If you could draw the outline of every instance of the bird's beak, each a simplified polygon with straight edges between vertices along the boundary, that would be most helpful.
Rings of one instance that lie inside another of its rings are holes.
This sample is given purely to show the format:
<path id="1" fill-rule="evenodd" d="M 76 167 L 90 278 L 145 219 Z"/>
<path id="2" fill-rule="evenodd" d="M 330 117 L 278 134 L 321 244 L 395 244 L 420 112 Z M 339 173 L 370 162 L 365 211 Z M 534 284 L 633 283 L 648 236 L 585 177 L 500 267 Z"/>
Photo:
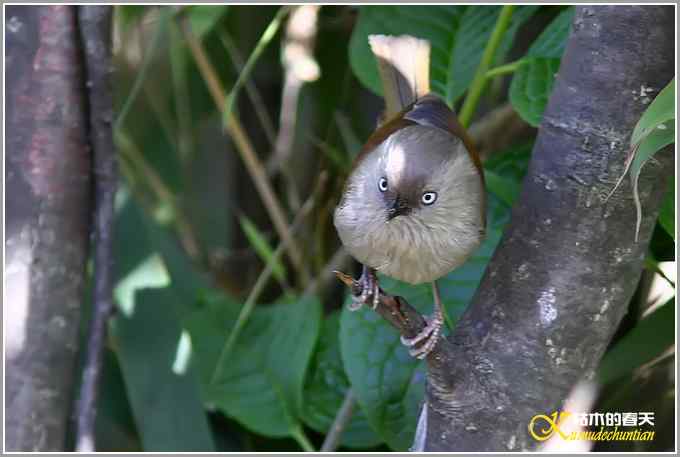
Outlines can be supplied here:
<path id="1" fill-rule="evenodd" d="M 402 199 L 397 195 L 392 202 L 392 204 L 388 206 L 387 213 L 387 220 L 389 221 L 400 215 L 405 215 L 409 214 L 411 210 L 410 206 L 408 206 L 407 202 Z"/>

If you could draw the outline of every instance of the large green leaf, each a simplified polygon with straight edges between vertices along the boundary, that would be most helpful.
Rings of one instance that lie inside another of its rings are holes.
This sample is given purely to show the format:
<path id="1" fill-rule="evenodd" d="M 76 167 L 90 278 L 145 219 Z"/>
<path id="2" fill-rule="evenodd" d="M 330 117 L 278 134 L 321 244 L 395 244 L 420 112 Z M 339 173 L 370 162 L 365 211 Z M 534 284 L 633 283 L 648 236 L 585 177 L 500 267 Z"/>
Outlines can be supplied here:
<path id="1" fill-rule="evenodd" d="M 95 442 L 97 443 L 97 451 L 110 452 L 138 452 L 142 451 L 140 440 L 136 428 L 122 372 L 116 355 L 112 350 L 105 348 L 97 407 L 96 430 Z"/>
<path id="2" fill-rule="evenodd" d="M 675 299 L 672 299 L 643 319 L 609 350 L 604 357 L 598 370 L 598 379 L 603 383 L 607 383 L 630 373 L 636 368 L 650 361 L 661 354 L 665 350 L 672 346 L 674 342 Z"/>
<path id="3" fill-rule="evenodd" d="M 242 331 L 229 360 L 223 365 L 223 372 L 215 374 L 216 364 L 229 331 L 234 325 L 238 311 L 234 304 L 220 298 L 205 300 L 204 307 L 187 318 L 185 325 L 191 335 L 200 364 L 199 369 L 204 390 L 204 399 L 255 432 L 268 436 L 279 437 L 293 435 L 300 426 L 304 379 L 320 329 L 321 309 L 317 299 L 304 299 L 294 302 L 257 308 Z"/>
<path id="4" fill-rule="evenodd" d="M 659 214 L 659 221 L 661 225 L 668 234 L 675 239 L 675 180 L 674 177 L 669 184 Z"/>
<path id="5" fill-rule="evenodd" d="M 648 135 L 661 124 L 665 124 L 669 121 L 675 119 L 675 78 L 673 78 L 665 88 L 661 90 L 644 113 L 638 122 L 633 132 L 631 139 L 631 146 L 640 143 L 644 137 Z"/>
<path id="6" fill-rule="evenodd" d="M 134 418 L 141 437 L 145 451 L 215 451 L 206 415 L 201 403 L 198 379 L 191 364 L 193 356 L 187 334 L 181 330 L 176 313 L 175 295 L 167 289 L 145 289 L 135 293 L 135 305 L 130 316 L 121 314 L 112 321 L 112 331 L 120 364 L 132 407 Z"/>
<path id="7" fill-rule="evenodd" d="M 350 62 L 354 73 L 363 84 L 378 94 L 383 94 L 375 60 L 368 44 L 368 34 L 386 34 L 395 35 L 408 34 L 429 40 L 431 44 L 431 89 L 446 99 L 448 103 L 453 103 L 463 94 L 470 84 L 500 12 L 501 6 L 427 6 L 381 5 L 359 7 L 359 17 L 350 41 Z M 536 6 L 518 6 L 514 11 L 511 24 L 503 38 L 495 57 L 496 63 L 500 63 L 512 44 L 516 30 L 537 10 Z"/>
<path id="8" fill-rule="evenodd" d="M 339 338 L 340 322 L 340 312 L 335 312 L 324 319 L 320 337 L 311 365 L 304 392 L 304 414 L 303 418 L 306 424 L 320 433 L 327 433 L 331 426 L 349 388 L 349 381 L 345 373 L 341 358 Z M 365 415 L 357 404 L 351 418 L 340 438 L 340 445 L 356 448 L 366 448 L 376 446 L 382 442 L 369 426 Z"/>
<path id="9" fill-rule="evenodd" d="M 454 39 L 455 44 L 449 65 L 449 75 L 446 95 L 446 99 L 453 102 L 464 93 L 472 81 L 476 70 L 488 41 L 492 33 L 502 7 L 498 6 L 468 6 L 462 17 L 460 28 Z M 512 45 L 517 30 L 539 7 L 526 5 L 515 7 L 510 24 L 496 52 L 492 65 L 497 65 L 502 63 L 506 54 Z"/>
<path id="10" fill-rule="evenodd" d="M 499 152 L 486 161 L 484 165 L 484 169 L 486 185 L 488 191 L 497 197 L 508 206 L 512 206 L 518 197 L 521 190 L 521 180 L 525 173 L 528 165 L 528 159 L 533 148 L 533 141 L 518 145 Z"/>
<path id="11" fill-rule="evenodd" d="M 210 288 L 211 284 L 206 274 L 197 269 L 182 249 L 173 233 L 155 223 L 142 209 L 137 201 L 129 193 L 125 186 L 118 190 L 117 201 L 115 240 L 116 251 L 120 254 L 115 265 L 117 282 L 114 294 L 119 308 L 125 313 L 130 314 L 133 306 L 133 297 L 136 290 L 144 288 L 161 288 L 171 285 L 177 297 L 180 315 L 188 312 L 202 290 Z"/>
<path id="12" fill-rule="evenodd" d="M 543 31 L 530 47 L 527 53 L 527 57 L 557 58 L 559 59 L 562 57 L 571 27 L 575 11 L 575 7 L 568 7 L 557 16 Z"/>
<path id="13" fill-rule="evenodd" d="M 542 120 L 542 116 L 553 88 L 555 77 L 560 65 L 560 59 L 552 58 L 536 58 L 527 58 L 523 61 L 513 78 L 510 88 L 509 99 L 512 105 L 521 117 L 532 126 L 538 126 Z"/>
<path id="14" fill-rule="evenodd" d="M 574 15 L 574 7 L 569 7 L 560 13 L 545 29 L 529 49 L 522 60 L 512 81 L 509 96 L 510 102 L 521 117 L 534 127 L 539 125 L 554 84 L 555 76 L 558 71 Z"/>
<path id="15" fill-rule="evenodd" d="M 342 313 L 340 336 L 342 359 L 359 404 L 366 415 L 371 426 L 392 449 L 404 451 L 411 445 L 416 423 L 419 405 L 423 398 L 425 383 L 425 368 L 423 363 L 411 357 L 406 349 L 400 342 L 398 333 L 377 314 L 365 307 L 355 312 L 348 311 L 346 306 Z M 430 312 L 432 296 L 427 287 L 409 287 L 389 278 L 380 277 L 381 286 L 390 293 L 402 296 L 423 313 Z"/>
<path id="16" fill-rule="evenodd" d="M 203 37 L 212 31 L 215 27 L 224 17 L 228 11 L 229 5 L 193 5 L 188 7 L 188 11 L 185 12 L 189 20 L 193 33 L 199 37 Z"/>

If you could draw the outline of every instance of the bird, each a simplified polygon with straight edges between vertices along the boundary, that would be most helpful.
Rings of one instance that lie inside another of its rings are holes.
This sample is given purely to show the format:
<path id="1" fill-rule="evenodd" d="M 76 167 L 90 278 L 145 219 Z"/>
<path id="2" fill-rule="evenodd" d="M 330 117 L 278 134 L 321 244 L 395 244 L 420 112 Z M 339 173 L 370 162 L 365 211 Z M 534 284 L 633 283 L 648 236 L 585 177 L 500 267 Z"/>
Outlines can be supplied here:
<path id="1" fill-rule="evenodd" d="M 369 35 L 369 44 L 377 61 L 386 107 L 378 128 L 371 134 L 354 160 L 333 218 L 341 243 L 362 266 L 360 279 L 361 293 L 353 296 L 349 309 L 355 311 L 365 304 L 375 309 L 379 303 L 380 291 L 377 272 L 410 284 L 432 283 L 435 312 L 426 318 L 427 326 L 413 338 L 400 337 L 412 356 L 422 360 L 432 351 L 441 333 L 444 321 L 441 297 L 436 281 L 464 263 L 483 241 L 486 229 L 486 200 L 483 169 L 479 157 L 469 136 L 447 104 L 430 90 L 429 72 L 430 62 L 430 42 L 408 35 Z"/>

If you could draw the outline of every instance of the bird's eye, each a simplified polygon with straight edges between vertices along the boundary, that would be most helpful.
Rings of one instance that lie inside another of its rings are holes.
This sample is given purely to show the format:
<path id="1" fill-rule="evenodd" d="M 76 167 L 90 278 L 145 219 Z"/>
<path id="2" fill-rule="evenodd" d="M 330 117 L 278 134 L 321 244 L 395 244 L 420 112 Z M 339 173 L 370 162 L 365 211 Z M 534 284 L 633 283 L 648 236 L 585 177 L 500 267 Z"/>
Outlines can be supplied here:
<path id="1" fill-rule="evenodd" d="M 430 205 L 434 203 L 436 201 L 437 197 L 437 193 L 435 192 L 430 191 L 428 192 L 424 192 L 422 195 L 421 200 L 424 205 Z"/>
<path id="2" fill-rule="evenodd" d="M 386 178 L 382 177 L 381 177 L 378 183 L 379 190 L 382 192 L 383 192 L 387 191 L 388 187 L 388 183 Z"/>

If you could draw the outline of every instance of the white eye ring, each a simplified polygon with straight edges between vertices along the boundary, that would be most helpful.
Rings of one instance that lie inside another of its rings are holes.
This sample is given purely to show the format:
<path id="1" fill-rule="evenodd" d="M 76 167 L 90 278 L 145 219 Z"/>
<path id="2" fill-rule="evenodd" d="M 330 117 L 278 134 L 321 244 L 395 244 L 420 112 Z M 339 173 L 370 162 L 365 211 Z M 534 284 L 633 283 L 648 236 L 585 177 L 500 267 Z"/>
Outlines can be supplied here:
<path id="1" fill-rule="evenodd" d="M 422 195 L 421 200 L 424 205 L 430 205 L 434 203 L 436 201 L 437 197 L 437 193 L 432 191 L 427 191 L 429 192 L 424 192 Z"/>
<path id="2" fill-rule="evenodd" d="M 388 183 L 386 178 L 385 177 L 381 177 L 379 180 L 378 185 L 379 190 L 382 192 L 383 192 L 387 191 L 388 187 Z"/>

